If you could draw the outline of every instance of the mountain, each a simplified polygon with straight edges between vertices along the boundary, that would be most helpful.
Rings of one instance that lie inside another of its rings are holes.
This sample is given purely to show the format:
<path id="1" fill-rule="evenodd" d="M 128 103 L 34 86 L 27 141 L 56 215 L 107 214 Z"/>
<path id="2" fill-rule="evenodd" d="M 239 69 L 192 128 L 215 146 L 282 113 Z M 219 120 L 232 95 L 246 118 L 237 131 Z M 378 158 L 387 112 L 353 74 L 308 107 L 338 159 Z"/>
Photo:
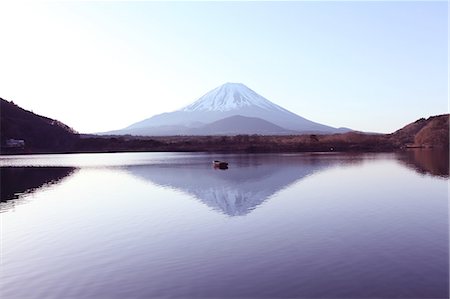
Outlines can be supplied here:
<path id="1" fill-rule="evenodd" d="M 14 151 L 16 146 L 21 147 L 21 151 L 30 151 L 34 152 L 45 151 L 63 151 L 71 148 L 78 138 L 78 135 L 71 128 L 57 120 L 35 114 L 1 98 L 0 99 L 0 107 L 1 123 L 0 127 L 1 145 L 2 153 Z M 23 142 L 23 145 L 17 144 L 7 144 L 10 139 Z"/>
<path id="2" fill-rule="evenodd" d="M 269 123 L 282 129 L 278 134 L 286 134 L 287 131 L 294 131 L 290 133 L 337 133 L 351 131 L 348 129 L 338 129 L 311 121 L 293 113 L 273 103 L 241 83 L 226 83 L 212 90 L 201 97 L 193 103 L 179 110 L 168 113 L 159 114 L 131 125 L 121 130 L 108 132 L 110 134 L 153 135 L 187 135 L 197 131 L 192 129 L 200 129 L 196 132 L 210 131 L 211 127 L 208 127 L 211 123 L 238 115 L 249 119 L 240 119 L 243 127 L 239 130 L 240 134 L 266 134 L 264 129 L 254 128 L 248 127 L 256 122 L 249 118 L 257 118 Z M 222 126 L 220 131 L 233 131 Z M 215 135 L 217 133 L 213 131 L 207 134 Z M 253 122 L 247 124 L 245 120 Z"/>

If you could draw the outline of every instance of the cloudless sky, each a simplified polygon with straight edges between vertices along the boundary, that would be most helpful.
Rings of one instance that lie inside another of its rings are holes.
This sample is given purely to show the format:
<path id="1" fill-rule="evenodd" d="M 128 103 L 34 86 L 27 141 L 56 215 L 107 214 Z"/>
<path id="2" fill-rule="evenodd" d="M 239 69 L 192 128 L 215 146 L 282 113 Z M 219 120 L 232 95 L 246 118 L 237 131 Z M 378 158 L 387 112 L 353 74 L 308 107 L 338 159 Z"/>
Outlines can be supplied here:
<path id="1" fill-rule="evenodd" d="M 448 2 L 382 2 L 327 2 L 46 2 L 19 4 L 13 2 L 0 4 L 0 96 L 36 113 L 57 119 L 83 133 L 119 129 L 156 114 L 173 111 L 189 104 L 210 90 L 226 82 L 241 82 L 273 102 L 308 119 L 328 125 L 375 132 L 391 132 L 419 118 L 448 112 Z"/>

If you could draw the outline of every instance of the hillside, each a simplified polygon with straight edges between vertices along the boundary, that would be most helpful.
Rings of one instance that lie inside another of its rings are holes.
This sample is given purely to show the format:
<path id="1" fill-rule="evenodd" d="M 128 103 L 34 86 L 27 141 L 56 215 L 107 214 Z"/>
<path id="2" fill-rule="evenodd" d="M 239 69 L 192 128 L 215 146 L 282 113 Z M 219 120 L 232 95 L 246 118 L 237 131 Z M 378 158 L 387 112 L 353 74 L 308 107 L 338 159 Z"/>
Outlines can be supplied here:
<path id="1" fill-rule="evenodd" d="M 68 126 L 56 120 L 35 114 L 1 98 L 0 99 L 0 108 L 1 122 L 0 126 L 1 146 L 1 152 L 4 153 L 19 151 L 24 152 L 44 152 L 48 151 L 53 152 L 70 150 L 78 139 L 78 135 Z M 7 144 L 10 139 L 16 140 L 16 144 L 23 140 L 23 145 L 19 145 Z"/>
<path id="2" fill-rule="evenodd" d="M 442 114 L 444 115 L 432 116 L 427 119 L 422 118 L 398 130 L 390 135 L 391 140 L 396 146 L 403 147 L 436 147 L 449 148 L 449 114 Z"/>
<path id="3" fill-rule="evenodd" d="M 294 134 L 297 132 L 288 130 L 262 119 L 253 117 L 247 117 L 239 115 L 228 117 L 200 127 L 188 130 L 189 135 L 234 135 L 245 134 L 248 132 L 253 132 L 253 134 L 268 135 L 289 135 Z"/>

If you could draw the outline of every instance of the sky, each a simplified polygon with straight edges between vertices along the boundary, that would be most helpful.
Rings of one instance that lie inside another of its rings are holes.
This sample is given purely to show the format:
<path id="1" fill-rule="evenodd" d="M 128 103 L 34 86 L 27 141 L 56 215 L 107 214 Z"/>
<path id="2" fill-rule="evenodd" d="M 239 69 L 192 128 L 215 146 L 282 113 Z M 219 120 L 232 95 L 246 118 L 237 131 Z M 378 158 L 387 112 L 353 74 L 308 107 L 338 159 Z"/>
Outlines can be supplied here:
<path id="1" fill-rule="evenodd" d="M 193 102 L 210 90 L 226 82 L 241 82 L 271 101 L 303 117 L 322 124 L 364 131 L 385 133 L 392 132 L 417 119 L 448 112 L 448 2 L 333 1 L 329 2 L 296 1 L 284 2 L 127 2 L 12 2 L 0 3 L 0 96 L 38 114 L 57 119 L 83 133 L 101 132 L 118 129 L 160 113 L 177 110 Z"/>

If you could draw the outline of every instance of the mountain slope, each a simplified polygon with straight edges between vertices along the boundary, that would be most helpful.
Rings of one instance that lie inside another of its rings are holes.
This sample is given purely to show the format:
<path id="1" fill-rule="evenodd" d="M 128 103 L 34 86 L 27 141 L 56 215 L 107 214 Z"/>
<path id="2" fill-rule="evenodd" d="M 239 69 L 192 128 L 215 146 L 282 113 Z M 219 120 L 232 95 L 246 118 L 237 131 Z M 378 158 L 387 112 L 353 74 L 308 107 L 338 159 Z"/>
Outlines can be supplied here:
<path id="1" fill-rule="evenodd" d="M 21 108 L 13 103 L 0 98 L 0 110 L 1 120 L 0 131 L 2 152 L 6 150 L 6 140 L 11 139 L 15 139 L 24 140 L 25 144 L 25 148 L 33 151 L 60 150 L 65 150 L 74 144 L 78 137 L 76 133 L 68 126 L 56 120 L 38 115 Z"/>
<path id="2" fill-rule="evenodd" d="M 272 123 L 287 130 L 290 130 L 307 133 L 335 133 L 349 131 L 348 129 L 339 129 L 313 122 L 295 114 L 269 101 L 241 83 L 227 83 L 210 91 L 193 103 L 177 111 L 157 115 L 131 125 L 127 128 L 109 133 L 120 134 L 153 135 L 159 128 L 163 129 L 169 126 L 174 126 L 187 128 L 198 127 L 198 122 L 206 124 L 237 115 L 248 117 L 258 118 Z M 182 128 L 181 130 L 175 130 L 171 133 L 166 131 L 167 135 L 175 135 L 186 134 Z"/>
<path id="3" fill-rule="evenodd" d="M 247 117 L 239 115 L 228 117 L 200 127 L 199 128 L 191 129 L 186 132 L 190 135 L 231 135 L 248 134 L 271 135 L 284 135 L 295 134 L 295 131 L 288 130 L 262 119 L 253 117 Z"/>

